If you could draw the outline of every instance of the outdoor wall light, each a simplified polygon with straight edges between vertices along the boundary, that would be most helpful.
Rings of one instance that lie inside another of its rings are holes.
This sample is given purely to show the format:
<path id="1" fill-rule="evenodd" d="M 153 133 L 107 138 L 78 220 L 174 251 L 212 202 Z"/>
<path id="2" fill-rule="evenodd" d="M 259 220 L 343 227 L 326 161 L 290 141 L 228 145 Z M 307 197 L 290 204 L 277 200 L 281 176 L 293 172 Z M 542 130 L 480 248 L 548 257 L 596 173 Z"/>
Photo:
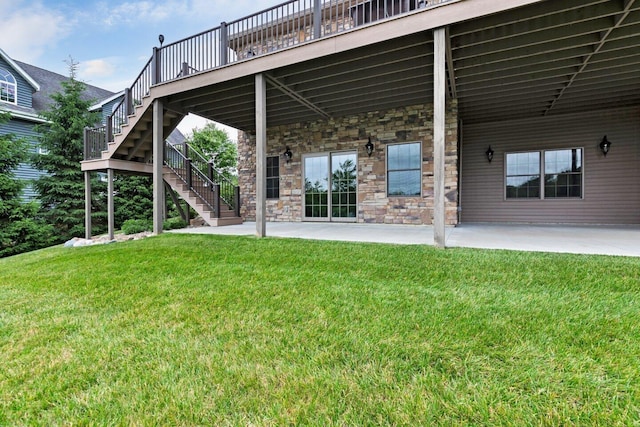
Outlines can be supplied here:
<path id="1" fill-rule="evenodd" d="M 159 43 L 161 48 L 164 41 L 165 40 L 164 35 L 160 34 L 158 37 Z"/>
<path id="2" fill-rule="evenodd" d="M 612 144 L 609 140 L 608 142 L 607 136 L 605 135 L 599 145 L 600 150 L 601 150 L 605 157 L 607 157 L 606 156 L 610 149 Z"/>
<path id="3" fill-rule="evenodd" d="M 494 149 L 493 151 L 490 145 L 489 147 L 485 153 L 488 161 L 490 164 L 492 160 L 494 155 Z"/>
<path id="4" fill-rule="evenodd" d="M 285 151 L 283 154 L 287 163 L 288 163 L 291 161 L 292 157 L 292 153 L 289 147 L 287 145 Z"/>
<path id="5" fill-rule="evenodd" d="M 368 141 L 365 145 L 366 151 L 369 157 L 371 157 L 372 153 L 373 153 L 374 147 L 373 143 L 371 141 L 371 136 L 370 138 L 369 136 Z"/>

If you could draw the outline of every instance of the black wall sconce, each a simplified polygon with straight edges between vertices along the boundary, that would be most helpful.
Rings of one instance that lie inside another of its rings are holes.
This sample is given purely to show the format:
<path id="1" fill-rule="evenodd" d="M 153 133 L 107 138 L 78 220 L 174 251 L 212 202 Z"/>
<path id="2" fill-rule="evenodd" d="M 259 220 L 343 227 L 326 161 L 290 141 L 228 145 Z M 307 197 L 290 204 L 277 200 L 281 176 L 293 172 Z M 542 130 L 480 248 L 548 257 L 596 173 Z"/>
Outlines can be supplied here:
<path id="1" fill-rule="evenodd" d="M 485 154 L 489 163 L 491 163 L 494 156 L 494 149 L 493 151 L 490 145 Z"/>
<path id="2" fill-rule="evenodd" d="M 365 145 L 366 151 L 369 157 L 371 157 L 372 153 L 373 153 L 374 147 L 373 143 L 371 141 L 371 136 L 370 138 L 369 136 L 368 141 Z"/>
<path id="3" fill-rule="evenodd" d="M 288 163 L 291 161 L 292 157 L 292 153 L 289 147 L 287 145 L 285 151 L 283 154 L 286 161 Z"/>
<path id="4" fill-rule="evenodd" d="M 612 144 L 609 140 L 608 142 L 607 136 L 605 135 L 599 145 L 600 150 L 601 150 L 605 157 L 607 157 L 606 156 L 610 149 Z"/>

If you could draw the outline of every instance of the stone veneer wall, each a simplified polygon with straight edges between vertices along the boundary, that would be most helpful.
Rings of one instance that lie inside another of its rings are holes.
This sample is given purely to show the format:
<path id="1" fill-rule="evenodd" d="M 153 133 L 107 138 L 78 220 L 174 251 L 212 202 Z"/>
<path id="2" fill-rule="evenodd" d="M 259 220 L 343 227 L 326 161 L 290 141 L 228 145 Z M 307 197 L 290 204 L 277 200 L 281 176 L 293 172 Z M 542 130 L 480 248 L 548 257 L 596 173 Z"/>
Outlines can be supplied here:
<path id="1" fill-rule="evenodd" d="M 397 224 L 432 224 L 433 216 L 433 105 L 427 104 L 374 112 L 347 117 L 267 128 L 267 156 L 280 155 L 280 198 L 276 200 L 267 199 L 267 221 L 303 221 L 302 176 L 302 154 L 343 151 L 358 151 L 358 195 L 357 222 Z M 386 197 L 386 144 L 422 141 L 422 197 Z M 458 187 L 457 122 L 457 103 L 453 101 L 447 105 L 445 152 L 446 225 L 457 225 Z M 240 132 L 238 143 L 239 162 L 238 166 L 241 203 L 241 216 L 246 220 L 255 220 L 255 151 L 256 145 L 255 136 Z M 375 150 L 369 158 L 364 147 L 370 134 Z M 282 155 L 286 146 L 290 147 L 293 157 L 289 164 L 285 162 Z"/>

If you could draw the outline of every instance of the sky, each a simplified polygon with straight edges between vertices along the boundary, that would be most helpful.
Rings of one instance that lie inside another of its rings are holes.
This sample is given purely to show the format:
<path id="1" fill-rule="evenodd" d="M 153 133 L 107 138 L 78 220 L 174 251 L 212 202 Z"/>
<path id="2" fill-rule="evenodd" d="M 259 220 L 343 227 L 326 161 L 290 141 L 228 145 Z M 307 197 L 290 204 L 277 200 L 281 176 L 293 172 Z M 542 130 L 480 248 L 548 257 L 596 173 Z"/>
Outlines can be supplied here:
<path id="1" fill-rule="evenodd" d="M 218 26 L 223 21 L 229 22 L 277 4 L 277 0 L 194 0 L 134 1 L 116 0 L 107 1 L 93 0 L 0 0 L 0 10 L 4 11 L 0 30 L 0 48 L 13 59 L 68 76 L 70 59 L 77 64 L 77 78 L 86 83 L 117 92 L 131 85 L 151 56 L 153 46 L 159 46 L 158 37 L 162 33 L 167 44 Z M 205 122 L 192 117 L 179 127 L 184 133 L 192 129 L 191 122 L 197 127 L 202 127 Z"/>

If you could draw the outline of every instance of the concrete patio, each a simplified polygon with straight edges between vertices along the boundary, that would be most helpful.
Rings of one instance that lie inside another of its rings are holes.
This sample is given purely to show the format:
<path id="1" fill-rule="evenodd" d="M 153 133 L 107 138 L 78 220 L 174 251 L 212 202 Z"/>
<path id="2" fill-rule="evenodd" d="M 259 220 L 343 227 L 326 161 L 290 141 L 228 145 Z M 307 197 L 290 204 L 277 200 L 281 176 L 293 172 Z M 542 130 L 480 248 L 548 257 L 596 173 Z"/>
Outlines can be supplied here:
<path id="1" fill-rule="evenodd" d="M 554 225 L 490 224 L 464 224 L 446 229 L 446 246 L 476 248 L 587 254 L 631 256 L 640 257 L 640 226 L 578 226 Z M 424 244 L 433 245 L 433 227 L 427 226 L 346 223 L 280 222 L 267 222 L 267 236 L 293 238 L 402 244 Z M 246 222 L 242 224 L 222 227 L 197 227 L 171 231 L 178 233 L 236 235 L 256 235 L 256 226 L 254 222 Z"/>

